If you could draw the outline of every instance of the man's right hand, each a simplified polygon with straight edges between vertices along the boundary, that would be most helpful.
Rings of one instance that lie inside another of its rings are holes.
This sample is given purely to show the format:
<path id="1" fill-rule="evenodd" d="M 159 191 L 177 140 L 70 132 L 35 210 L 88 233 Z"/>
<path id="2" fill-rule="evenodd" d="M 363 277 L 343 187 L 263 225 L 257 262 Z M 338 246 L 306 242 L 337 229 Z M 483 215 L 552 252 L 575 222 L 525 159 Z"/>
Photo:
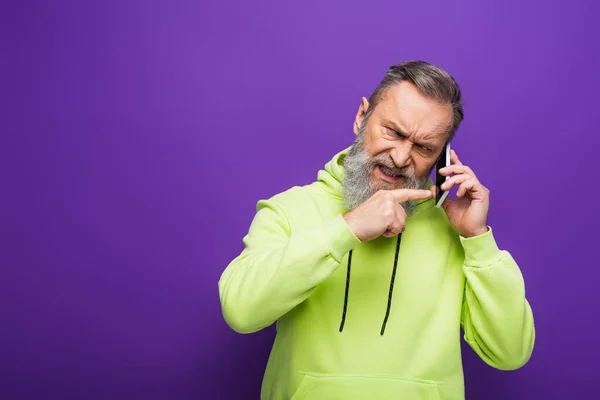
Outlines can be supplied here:
<path id="1" fill-rule="evenodd" d="M 359 206 L 353 210 L 343 215 L 343 217 L 351 230 L 358 239 L 363 242 L 372 240 L 382 235 L 386 237 L 392 237 L 402 232 L 405 228 L 407 216 L 402 204 L 409 200 L 423 200 L 432 196 L 431 190 L 403 189 L 398 189 L 396 190 L 380 190 Z"/>

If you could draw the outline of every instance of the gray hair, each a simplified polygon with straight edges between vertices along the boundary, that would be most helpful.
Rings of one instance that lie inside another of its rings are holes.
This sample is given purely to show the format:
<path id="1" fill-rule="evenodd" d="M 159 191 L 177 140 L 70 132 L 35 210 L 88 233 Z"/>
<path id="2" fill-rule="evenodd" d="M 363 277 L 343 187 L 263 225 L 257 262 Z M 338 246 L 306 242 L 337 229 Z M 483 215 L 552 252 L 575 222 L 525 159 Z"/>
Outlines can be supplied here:
<path id="1" fill-rule="evenodd" d="M 452 140 L 461 123 L 464 118 L 464 114 L 461 99 L 461 91 L 457 81 L 443 69 L 439 67 L 423 61 L 408 61 L 393 66 L 389 68 L 386 75 L 377 87 L 370 97 L 368 111 L 366 117 L 370 116 L 371 112 L 382 98 L 385 91 L 390 87 L 403 81 L 407 81 L 413 84 L 418 89 L 420 93 L 426 97 L 434 100 L 441 104 L 448 104 L 452 106 L 454 114 L 453 122 L 449 131 L 449 141 Z"/>

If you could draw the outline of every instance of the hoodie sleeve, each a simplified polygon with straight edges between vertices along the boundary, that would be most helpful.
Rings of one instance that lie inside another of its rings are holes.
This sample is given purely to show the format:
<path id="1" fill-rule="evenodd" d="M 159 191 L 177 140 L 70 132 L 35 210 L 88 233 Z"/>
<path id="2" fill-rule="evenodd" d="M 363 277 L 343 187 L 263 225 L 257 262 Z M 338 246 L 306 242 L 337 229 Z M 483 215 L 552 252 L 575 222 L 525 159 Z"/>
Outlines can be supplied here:
<path id="1" fill-rule="evenodd" d="M 525 296 L 524 280 L 517 264 L 509 253 L 498 249 L 490 227 L 487 233 L 473 238 L 460 237 L 465 253 L 463 268 L 466 279 L 462 313 L 462 323 L 465 340 L 484 361 L 491 366 L 501 370 L 512 370 L 520 368 L 529 360 L 533 350 L 535 339 L 535 330 L 532 310 Z"/>
<path id="2" fill-rule="evenodd" d="M 307 298 L 318 284 L 330 276 L 339 266 L 345 254 L 360 242 L 354 235 L 341 215 L 337 216 L 314 228 L 303 232 L 292 232 L 287 219 L 282 209 L 272 201 L 264 200 L 257 203 L 257 211 L 248 233 L 243 239 L 244 249 L 226 268 L 219 281 L 219 292 L 223 314 L 226 321 L 231 328 L 240 333 L 252 333 L 267 327 Z"/>

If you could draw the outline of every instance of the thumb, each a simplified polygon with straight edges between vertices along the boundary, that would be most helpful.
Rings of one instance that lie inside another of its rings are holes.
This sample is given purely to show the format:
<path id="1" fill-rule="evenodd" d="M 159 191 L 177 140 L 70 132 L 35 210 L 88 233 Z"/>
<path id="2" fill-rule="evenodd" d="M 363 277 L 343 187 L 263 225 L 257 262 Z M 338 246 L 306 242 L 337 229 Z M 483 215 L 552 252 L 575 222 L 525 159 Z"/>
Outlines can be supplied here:
<path id="1" fill-rule="evenodd" d="M 443 208 L 447 213 L 449 209 L 456 200 L 457 199 L 453 199 L 448 195 L 440 207 Z"/>
<path id="2" fill-rule="evenodd" d="M 448 211 L 448 208 L 452 200 L 448 197 L 446 197 L 446 198 L 440 207 L 444 209 L 444 211 Z"/>

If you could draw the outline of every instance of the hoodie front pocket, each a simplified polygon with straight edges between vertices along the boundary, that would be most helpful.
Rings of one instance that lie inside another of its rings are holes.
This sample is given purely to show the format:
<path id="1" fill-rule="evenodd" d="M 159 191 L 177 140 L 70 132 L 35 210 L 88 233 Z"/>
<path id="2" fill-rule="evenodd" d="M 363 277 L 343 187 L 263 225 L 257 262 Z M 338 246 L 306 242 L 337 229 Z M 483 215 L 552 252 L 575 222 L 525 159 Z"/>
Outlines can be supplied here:
<path id="1" fill-rule="evenodd" d="M 307 373 L 305 371 L 301 384 L 291 400 L 314 400 L 319 399 L 338 400 L 358 400 L 369 399 L 386 400 L 390 399 L 433 400 L 440 400 L 440 396 L 437 383 L 432 381 L 389 376 Z"/>

